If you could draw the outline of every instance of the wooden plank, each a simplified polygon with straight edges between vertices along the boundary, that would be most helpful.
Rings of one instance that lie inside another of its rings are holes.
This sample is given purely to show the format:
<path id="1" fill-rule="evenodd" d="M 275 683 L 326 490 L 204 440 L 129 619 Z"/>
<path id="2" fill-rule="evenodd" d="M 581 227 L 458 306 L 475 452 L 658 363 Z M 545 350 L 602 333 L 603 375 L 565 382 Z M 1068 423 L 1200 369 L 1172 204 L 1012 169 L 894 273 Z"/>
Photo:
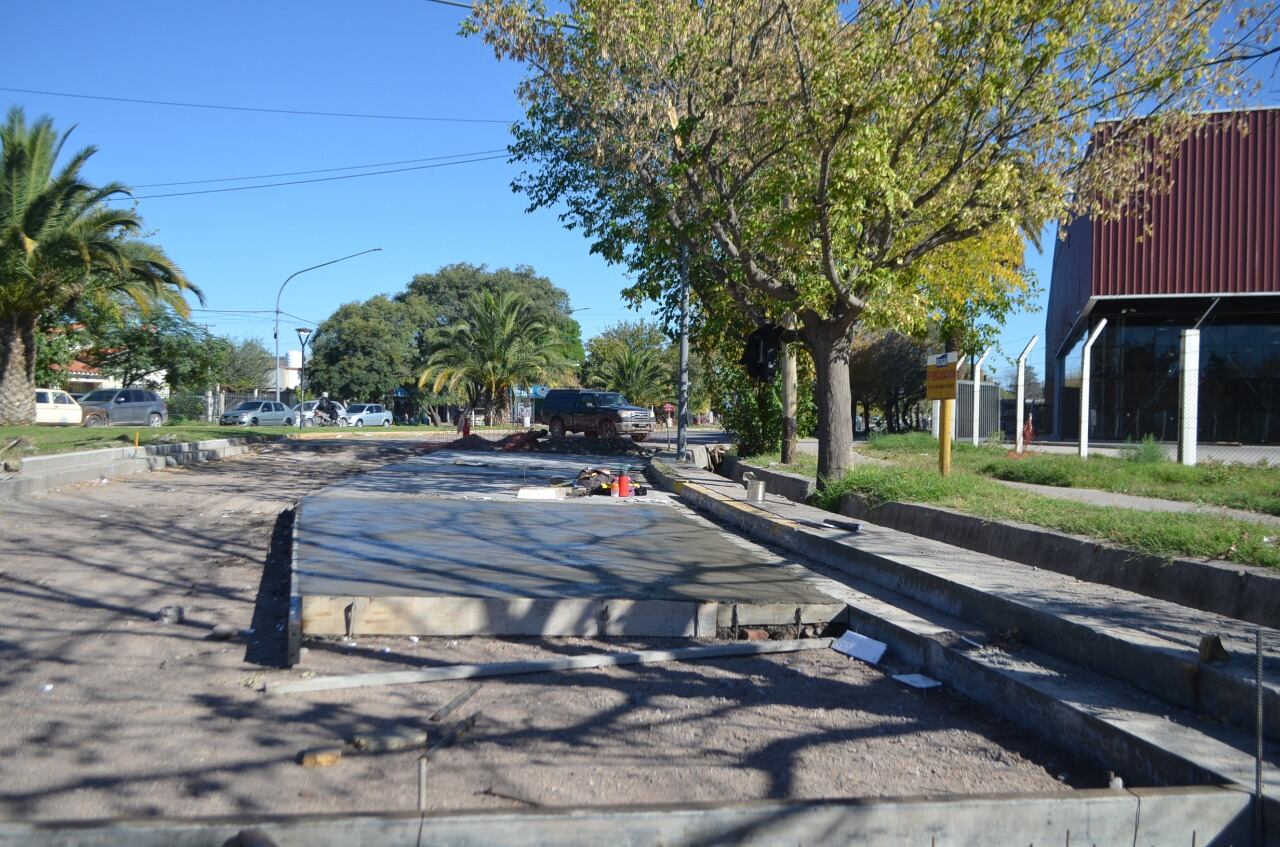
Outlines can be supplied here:
<path id="1" fill-rule="evenodd" d="M 551 660 L 509 662 L 475 665 L 460 665 L 414 670 L 322 677 L 284 682 L 268 682 L 264 688 L 267 694 L 295 693 L 514 675 L 542 673 L 554 671 L 707 659 L 750 656 L 830 648 L 832 638 L 729 643 L 664 650 L 607 653 L 556 658 Z"/>

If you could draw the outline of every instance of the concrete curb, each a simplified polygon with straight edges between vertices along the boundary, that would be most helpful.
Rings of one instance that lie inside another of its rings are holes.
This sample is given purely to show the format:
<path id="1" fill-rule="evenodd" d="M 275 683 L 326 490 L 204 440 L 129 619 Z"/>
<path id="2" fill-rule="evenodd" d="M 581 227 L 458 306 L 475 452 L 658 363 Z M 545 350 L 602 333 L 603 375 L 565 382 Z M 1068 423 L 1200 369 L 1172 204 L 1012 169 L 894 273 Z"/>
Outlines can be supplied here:
<path id="1" fill-rule="evenodd" d="M 380 844 L 430 844 L 439 847 L 476 847 L 493 844 L 532 847 L 549 844 L 633 847 L 658 843 L 680 847 L 699 844 L 769 845 L 782 844 L 840 844 L 858 847 L 892 844 L 929 845 L 981 844 L 985 847 L 1024 847 L 1028 844 L 1091 844 L 1100 847 L 1181 844 L 1250 845 L 1250 797 L 1229 789 L 1207 787 L 1069 791 L 1028 794 L 937 797 L 843 799 L 801 802 L 769 801 L 730 805 L 693 804 L 676 806 L 590 807 L 509 811 L 272 816 L 178 820 L 0 823 L 0 847 L 102 847 L 127 844 L 131 847 L 218 847 L 241 842 L 237 834 L 252 827 L 281 847 L 339 847 Z"/>
<path id="2" fill-rule="evenodd" d="M 1086 581 L 1108 585 L 1193 608 L 1267 626 L 1280 622 L 1280 572 L 1220 561 L 1171 560 L 1101 544 L 1093 540 L 1025 524 L 985 520 L 937 506 L 894 502 L 871 508 L 858 494 L 845 494 L 840 503 L 840 514 L 985 554 L 1070 575 Z"/>
<path id="3" fill-rule="evenodd" d="M 1167 559 L 1111 546 L 1083 537 L 1020 523 L 986 520 L 941 507 L 924 504 L 895 502 L 872 507 L 857 494 L 846 494 L 840 501 L 839 514 L 988 555 L 1062 573 L 1088 582 L 1109 585 L 1139 594 L 1265 626 L 1274 626 L 1280 619 L 1280 574 L 1267 569 L 1216 560 Z M 753 466 L 728 456 L 720 474 L 740 482 L 742 473 L 750 469 L 767 482 L 767 490 L 797 502 L 805 502 L 816 486 L 807 478 Z M 804 480 L 811 483 L 807 491 L 791 480 Z"/>
<path id="4" fill-rule="evenodd" d="M 168 444 L 154 444 L 137 447 L 132 446 L 30 457 L 23 460 L 22 470 L 13 475 L 0 475 L 0 500 L 14 499 L 66 485 L 211 461 L 246 453 L 254 443 L 271 443 L 287 440 L 285 436 L 269 438 L 254 436 Z"/>
<path id="5" fill-rule="evenodd" d="M 770 493 L 777 494 L 795 502 L 806 502 L 816 489 L 816 480 L 805 476 L 756 466 L 745 462 L 733 455 L 726 455 L 720 467 L 719 473 L 737 482 L 742 482 L 743 474 L 748 471 L 754 473 L 757 479 L 766 481 L 766 490 Z"/>

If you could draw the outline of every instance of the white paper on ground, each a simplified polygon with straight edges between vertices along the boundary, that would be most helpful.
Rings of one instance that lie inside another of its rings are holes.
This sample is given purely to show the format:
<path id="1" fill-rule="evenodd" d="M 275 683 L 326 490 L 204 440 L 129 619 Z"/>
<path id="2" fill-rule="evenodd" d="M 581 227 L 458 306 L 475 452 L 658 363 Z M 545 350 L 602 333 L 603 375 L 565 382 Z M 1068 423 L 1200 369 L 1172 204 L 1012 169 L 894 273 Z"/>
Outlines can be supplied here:
<path id="1" fill-rule="evenodd" d="M 873 665 L 878 663 L 888 648 L 886 644 L 860 635 L 852 631 L 848 631 L 832 643 L 832 648 L 844 654 L 861 660 Z"/>
<path id="2" fill-rule="evenodd" d="M 940 681 L 918 673 L 895 675 L 892 678 L 914 688 L 923 689 L 928 689 L 940 687 L 942 683 Z"/>

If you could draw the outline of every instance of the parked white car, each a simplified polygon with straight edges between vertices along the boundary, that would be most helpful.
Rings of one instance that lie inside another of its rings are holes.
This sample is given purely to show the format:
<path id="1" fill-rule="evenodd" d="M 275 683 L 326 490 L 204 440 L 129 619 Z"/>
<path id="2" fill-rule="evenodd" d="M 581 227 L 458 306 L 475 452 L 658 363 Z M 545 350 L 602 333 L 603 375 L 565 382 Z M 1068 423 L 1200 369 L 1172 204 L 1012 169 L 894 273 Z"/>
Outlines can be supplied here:
<path id="1" fill-rule="evenodd" d="M 80 426 L 83 417 L 81 407 L 67 392 L 56 389 L 36 389 L 36 423 L 45 425 Z"/>
<path id="2" fill-rule="evenodd" d="M 345 416 L 349 424 L 359 427 L 364 426 L 377 426 L 390 427 L 392 423 L 392 413 L 388 411 L 380 404 L 352 404 L 346 408 Z"/>
<path id="3" fill-rule="evenodd" d="M 279 402 L 259 400 L 249 400 L 241 403 L 232 409 L 225 412 L 219 420 L 220 425 L 235 425 L 264 426 L 275 425 L 292 426 L 294 422 L 293 412 L 288 406 Z"/>

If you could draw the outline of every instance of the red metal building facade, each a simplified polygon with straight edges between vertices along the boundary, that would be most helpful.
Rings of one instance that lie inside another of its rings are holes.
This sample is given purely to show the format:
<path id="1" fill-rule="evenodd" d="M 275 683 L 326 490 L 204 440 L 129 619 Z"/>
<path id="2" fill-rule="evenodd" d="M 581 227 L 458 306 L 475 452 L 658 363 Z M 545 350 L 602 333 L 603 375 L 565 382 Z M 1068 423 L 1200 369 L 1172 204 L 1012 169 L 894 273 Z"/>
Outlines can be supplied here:
<path id="1" fill-rule="evenodd" d="M 1216 315 L 1273 309 L 1280 294 L 1280 109 L 1261 109 L 1244 112 L 1215 114 L 1206 126 L 1182 143 L 1170 163 L 1170 189 L 1130 205 L 1131 212 L 1114 221 L 1083 219 L 1073 222 L 1055 248 L 1046 330 L 1049 364 L 1046 384 L 1055 403 L 1056 430 L 1063 436 L 1064 382 L 1063 360 L 1097 318 L 1107 314 L 1110 323 L 1101 341 L 1125 318 L 1172 326 L 1192 326 L 1212 306 Z"/>

